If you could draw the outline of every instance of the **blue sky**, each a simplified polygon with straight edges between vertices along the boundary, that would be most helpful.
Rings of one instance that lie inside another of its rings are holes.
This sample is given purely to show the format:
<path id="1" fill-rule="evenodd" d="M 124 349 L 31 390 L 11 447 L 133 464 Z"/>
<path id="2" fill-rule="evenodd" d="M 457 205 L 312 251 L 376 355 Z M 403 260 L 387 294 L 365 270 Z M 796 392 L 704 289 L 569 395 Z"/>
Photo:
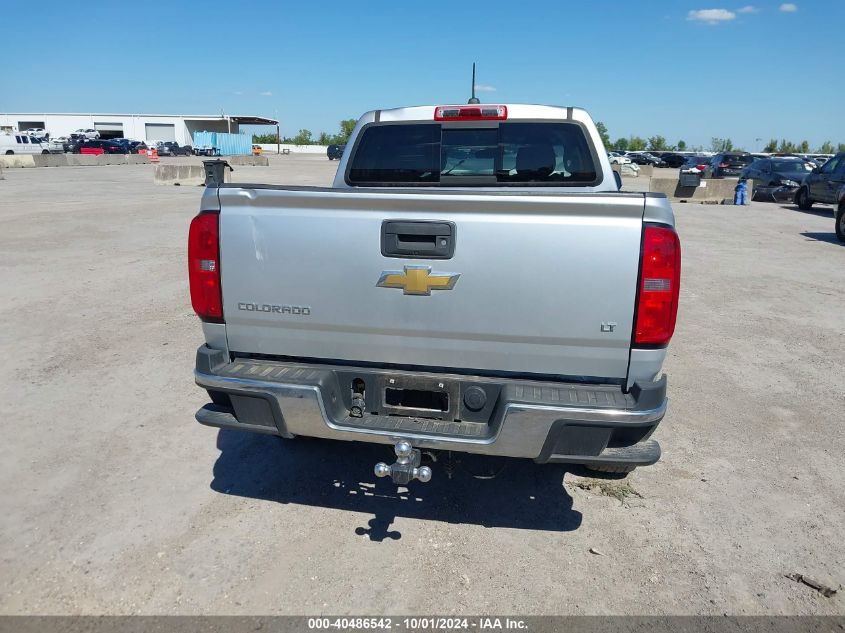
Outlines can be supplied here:
<path id="1" fill-rule="evenodd" d="M 809 141 L 814 148 L 824 141 L 845 142 L 845 65 L 841 52 L 844 0 L 751 1 L 555 0 L 539 4 L 480 0 L 476 2 L 303 2 L 74 2 L 47 0 L 34 9 L 25 2 L 4 3 L 0 59 L 0 112 L 251 113 L 281 119 L 283 134 L 292 135 L 300 128 L 336 132 L 339 119 L 357 117 L 366 110 L 404 105 L 465 102 L 469 91 L 471 62 L 478 61 L 479 96 L 486 102 L 523 102 L 582 106 L 607 124 L 611 137 L 662 134 L 670 141 L 709 146 L 712 136 L 728 137 L 751 151 L 772 137 Z"/>

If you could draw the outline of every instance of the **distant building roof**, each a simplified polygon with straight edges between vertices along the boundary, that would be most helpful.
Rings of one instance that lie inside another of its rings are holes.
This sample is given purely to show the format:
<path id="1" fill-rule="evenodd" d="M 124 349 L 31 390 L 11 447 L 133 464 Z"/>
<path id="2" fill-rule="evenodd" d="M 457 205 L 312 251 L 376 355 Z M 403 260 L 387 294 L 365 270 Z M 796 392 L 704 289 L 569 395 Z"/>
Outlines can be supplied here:
<path id="1" fill-rule="evenodd" d="M 201 115 L 175 114 L 125 113 L 107 113 L 65 112 L 0 112 L 2 116 L 16 115 L 23 116 L 89 116 L 100 117 L 117 116 L 140 117 L 170 117 L 197 120 L 224 120 L 229 119 L 234 122 L 242 124 L 257 125 L 277 125 L 278 121 L 264 117 L 245 115 L 227 115 L 223 114 Z"/>

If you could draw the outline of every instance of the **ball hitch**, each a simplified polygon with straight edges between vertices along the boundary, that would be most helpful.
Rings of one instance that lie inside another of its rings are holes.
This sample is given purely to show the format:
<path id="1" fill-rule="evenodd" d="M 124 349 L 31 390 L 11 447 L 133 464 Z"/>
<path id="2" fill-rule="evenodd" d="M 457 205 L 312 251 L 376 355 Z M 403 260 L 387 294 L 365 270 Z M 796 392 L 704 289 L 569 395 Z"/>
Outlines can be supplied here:
<path id="1" fill-rule="evenodd" d="M 433 471 L 427 466 L 420 466 L 421 460 L 421 453 L 419 449 L 414 449 L 408 440 L 400 440 L 395 444 L 394 449 L 397 458 L 395 463 L 388 465 L 382 461 L 375 465 L 374 472 L 377 477 L 390 477 L 395 484 L 404 485 L 415 479 L 424 483 L 430 481 Z"/>

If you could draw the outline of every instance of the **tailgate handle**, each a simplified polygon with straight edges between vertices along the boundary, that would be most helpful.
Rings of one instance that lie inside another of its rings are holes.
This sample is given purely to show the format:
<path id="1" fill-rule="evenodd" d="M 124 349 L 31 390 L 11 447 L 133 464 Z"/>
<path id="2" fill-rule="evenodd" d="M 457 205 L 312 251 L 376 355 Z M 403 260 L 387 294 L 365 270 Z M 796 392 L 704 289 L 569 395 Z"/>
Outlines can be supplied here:
<path id="1" fill-rule="evenodd" d="M 435 259 L 450 259 L 454 256 L 456 229 L 454 223 L 442 221 L 420 221 L 386 220 L 382 222 L 381 233 L 381 252 L 384 257 Z"/>

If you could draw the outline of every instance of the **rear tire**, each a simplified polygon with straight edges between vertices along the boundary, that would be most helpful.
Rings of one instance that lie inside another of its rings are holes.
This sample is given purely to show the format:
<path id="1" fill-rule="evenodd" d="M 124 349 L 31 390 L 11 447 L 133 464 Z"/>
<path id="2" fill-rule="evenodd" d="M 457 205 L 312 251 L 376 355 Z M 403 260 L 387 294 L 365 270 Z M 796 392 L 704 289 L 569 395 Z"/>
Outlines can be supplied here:
<path id="1" fill-rule="evenodd" d="M 44 155 L 51 153 L 47 150 L 42 150 L 41 154 Z"/>
<path id="2" fill-rule="evenodd" d="M 835 230 L 837 238 L 842 242 L 845 243 L 845 202 L 840 203 L 839 207 L 836 213 L 836 217 Z"/>
<path id="3" fill-rule="evenodd" d="M 5 155 L 14 155 L 14 151 L 10 150 L 7 150 L 5 153 Z"/>
<path id="4" fill-rule="evenodd" d="M 801 187 L 796 195 L 795 201 L 799 208 L 804 211 L 808 211 L 812 208 L 813 202 L 806 187 Z"/>
<path id="5" fill-rule="evenodd" d="M 583 465 L 588 470 L 598 472 L 608 473 L 625 474 L 633 472 L 636 468 L 636 465 L 624 464 L 615 464 L 610 463 L 606 464 Z"/>

